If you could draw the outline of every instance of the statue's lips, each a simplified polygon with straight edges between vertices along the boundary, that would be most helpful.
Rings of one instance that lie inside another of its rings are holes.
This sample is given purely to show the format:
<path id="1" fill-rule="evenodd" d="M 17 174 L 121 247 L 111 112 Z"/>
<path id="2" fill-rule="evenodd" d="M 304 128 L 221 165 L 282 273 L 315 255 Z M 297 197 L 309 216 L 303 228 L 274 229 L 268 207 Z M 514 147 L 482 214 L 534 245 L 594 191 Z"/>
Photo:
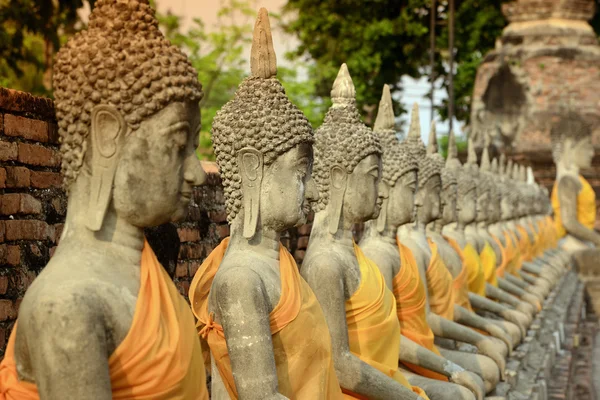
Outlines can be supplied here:
<path id="1" fill-rule="evenodd" d="M 186 201 L 189 201 L 191 199 L 192 193 L 190 192 L 181 192 L 180 194 L 182 199 Z"/>

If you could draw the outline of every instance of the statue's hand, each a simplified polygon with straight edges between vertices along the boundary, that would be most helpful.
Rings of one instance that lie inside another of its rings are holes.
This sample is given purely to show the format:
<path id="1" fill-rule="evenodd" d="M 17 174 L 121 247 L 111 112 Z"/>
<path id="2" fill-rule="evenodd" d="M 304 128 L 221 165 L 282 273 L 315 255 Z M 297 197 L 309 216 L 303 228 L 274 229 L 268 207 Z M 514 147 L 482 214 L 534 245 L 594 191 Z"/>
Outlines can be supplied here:
<path id="1" fill-rule="evenodd" d="M 486 338 L 477 343 L 476 346 L 479 352 L 484 355 L 490 357 L 497 365 L 499 369 L 501 380 L 504 381 L 505 379 L 505 374 L 506 362 L 502 355 L 497 351 L 496 346 L 492 340 Z"/>
<path id="2" fill-rule="evenodd" d="M 500 314 L 502 318 L 506 320 L 507 321 L 511 322 L 518 326 L 521 332 L 521 339 L 524 339 L 527 333 L 526 328 L 523 326 L 518 314 L 516 310 L 512 310 L 508 309 L 506 310 L 505 310 Z"/>
<path id="3" fill-rule="evenodd" d="M 529 326 L 533 318 L 534 311 L 532 305 L 528 303 L 520 300 L 516 307 L 516 310 L 519 311 L 524 314 L 527 318 L 527 325 Z"/>
<path id="4" fill-rule="evenodd" d="M 503 341 L 506 344 L 508 351 L 509 358 L 512 354 L 512 350 L 513 344 L 510 335 L 504 331 L 501 327 L 490 323 L 485 330 L 492 336 Z"/>
<path id="5" fill-rule="evenodd" d="M 485 394 L 484 391 L 484 384 L 482 379 L 477 375 L 471 372 L 467 371 L 463 371 L 459 372 L 454 372 L 449 379 L 452 383 L 460 385 L 470 390 L 475 396 L 477 400 L 482 400 Z"/>

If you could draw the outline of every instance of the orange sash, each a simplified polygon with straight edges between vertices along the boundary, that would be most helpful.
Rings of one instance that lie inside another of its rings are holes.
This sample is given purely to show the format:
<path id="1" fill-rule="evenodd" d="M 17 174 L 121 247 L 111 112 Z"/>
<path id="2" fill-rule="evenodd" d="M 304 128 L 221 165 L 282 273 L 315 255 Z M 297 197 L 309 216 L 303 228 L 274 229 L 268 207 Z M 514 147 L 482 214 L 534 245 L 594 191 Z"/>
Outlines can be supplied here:
<path id="1" fill-rule="evenodd" d="M 428 324 L 426 317 L 426 296 L 425 287 L 420 277 L 417 264 L 412 252 L 397 239 L 401 263 L 400 269 L 393 279 L 393 290 L 396 300 L 397 315 L 400 323 L 402 334 L 416 343 L 438 355 L 442 355 L 434 344 L 434 335 Z M 439 380 L 447 381 L 447 377 L 424 368 L 410 363 L 403 362 L 410 370 L 423 376 Z"/>
<path id="2" fill-rule="evenodd" d="M 202 355 L 199 341 L 194 328 L 194 321 L 188 305 L 158 261 L 150 246 L 146 241 L 142 254 L 140 270 L 140 286 L 132 325 L 127 335 L 108 360 L 113 399 L 166 400 L 208 399 Z M 13 400 L 28 400 L 39 399 L 36 385 L 18 380 L 14 356 L 14 344 L 17 325 L 15 326 L 9 340 L 4 360 L 0 366 L 0 399 Z"/>
<path id="3" fill-rule="evenodd" d="M 455 279 L 454 277 L 453 285 L 455 296 L 455 304 L 460 306 L 470 311 L 473 311 L 468 295 L 469 290 L 468 287 L 468 270 L 465 261 L 463 253 L 458 243 L 454 240 L 450 238 L 446 237 L 445 238 L 459 256 L 462 264 L 462 269 L 459 275 Z"/>
<path id="4" fill-rule="evenodd" d="M 426 272 L 427 286 L 429 297 L 429 303 L 432 311 L 440 316 L 449 320 L 454 320 L 454 307 L 455 301 L 453 287 L 453 279 L 451 274 L 444 263 L 439 254 L 437 246 L 434 242 L 428 239 L 429 245 L 432 253 L 429 265 Z"/>
<path id="5" fill-rule="evenodd" d="M 583 176 L 579 175 L 579 180 L 582 186 L 581 190 L 577 196 L 577 220 L 589 229 L 594 229 L 596 217 L 596 196 L 594 190 L 587 180 Z M 555 228 L 559 238 L 564 237 L 567 233 L 562 223 L 559 197 L 558 194 L 558 181 L 556 181 L 553 188 L 551 196 L 551 201 L 554 212 L 554 218 Z"/>
<path id="6" fill-rule="evenodd" d="M 273 350 L 277 372 L 279 393 L 291 399 L 341 399 L 342 395 L 333 365 L 330 334 L 321 308 L 313 292 L 300 275 L 294 259 L 283 245 L 279 245 L 281 290 L 280 300 L 270 314 L 270 326 L 273 337 Z M 207 339 L 211 353 L 223 382 L 231 398 L 238 398 L 225 338 L 222 326 L 213 321 L 213 314 L 208 311 L 209 294 L 214 278 L 223 259 L 230 239 L 226 238 L 207 258 L 197 272 L 190 287 L 190 297 L 193 311 L 197 318 L 200 334 Z"/>
<path id="7" fill-rule="evenodd" d="M 519 246 L 520 252 L 522 256 L 523 261 L 532 261 L 532 247 L 527 230 L 521 225 L 517 225 L 517 229 L 519 233 Z"/>
<path id="8" fill-rule="evenodd" d="M 476 250 L 471 244 L 467 243 L 463 250 L 463 253 L 468 272 L 468 281 L 469 291 L 481 296 L 485 296 L 485 282 L 486 284 L 485 276 L 479 255 Z"/>
<path id="9" fill-rule="evenodd" d="M 426 398 L 425 392 L 421 388 L 411 385 L 398 369 L 398 360 L 400 349 L 400 325 L 397 314 L 396 303 L 393 294 L 387 287 L 383 276 L 377 266 L 365 256 L 359 246 L 354 243 L 354 249 L 361 273 L 361 280 L 359 288 L 345 303 L 348 330 L 349 346 L 352 353 L 360 359 L 414 392 Z M 363 397 L 344 389 L 344 392 L 358 398 Z"/>
<path id="10" fill-rule="evenodd" d="M 484 273 L 485 281 L 493 286 L 498 287 L 496 268 L 497 259 L 496 254 L 494 250 L 490 244 L 486 241 L 484 248 L 480 254 L 480 258 Z"/>

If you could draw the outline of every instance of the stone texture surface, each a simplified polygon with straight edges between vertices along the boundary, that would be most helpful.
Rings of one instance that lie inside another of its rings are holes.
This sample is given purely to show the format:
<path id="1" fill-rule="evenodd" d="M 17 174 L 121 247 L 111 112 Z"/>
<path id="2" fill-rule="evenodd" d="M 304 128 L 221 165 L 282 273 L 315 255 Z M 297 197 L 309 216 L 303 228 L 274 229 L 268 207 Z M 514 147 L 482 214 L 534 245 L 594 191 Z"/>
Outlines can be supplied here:
<path id="1" fill-rule="evenodd" d="M 489 135 L 497 147 L 525 155 L 531 159 L 550 160 L 550 128 L 570 110 L 576 111 L 597 128 L 593 133 L 595 145 L 600 147 L 600 50 L 594 31 L 587 22 L 595 14 L 594 0 L 518 0 L 504 5 L 503 10 L 510 23 L 505 29 L 494 50 L 487 55 L 478 71 L 472 102 L 471 127 L 473 136 L 479 144 L 483 143 L 484 136 Z"/>

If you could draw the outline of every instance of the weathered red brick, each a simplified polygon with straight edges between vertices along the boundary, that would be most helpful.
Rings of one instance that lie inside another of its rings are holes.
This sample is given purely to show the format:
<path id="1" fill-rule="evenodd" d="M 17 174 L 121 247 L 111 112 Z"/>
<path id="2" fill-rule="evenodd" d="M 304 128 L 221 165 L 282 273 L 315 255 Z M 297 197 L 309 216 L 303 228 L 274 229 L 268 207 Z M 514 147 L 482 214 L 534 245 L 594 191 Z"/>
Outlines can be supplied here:
<path id="1" fill-rule="evenodd" d="M 0 276 L 0 294 L 2 295 L 6 294 L 6 293 L 8 289 L 8 277 L 6 276 Z M 2 340 L 0 338 L 0 345 L 2 344 Z"/>
<path id="2" fill-rule="evenodd" d="M 32 220 L 5 220 L 5 241 L 24 240 L 47 240 L 49 228 L 48 224 L 42 221 Z"/>
<path id="3" fill-rule="evenodd" d="M 187 277 L 188 275 L 188 263 L 186 262 L 178 262 L 175 273 L 175 277 L 178 278 Z"/>
<path id="4" fill-rule="evenodd" d="M 60 165 L 60 155 L 56 150 L 48 148 L 35 144 L 19 143 L 18 148 L 18 161 L 26 164 L 38 166 L 57 167 Z"/>
<path id="5" fill-rule="evenodd" d="M 0 301 L 0 321 L 2 321 L 11 320 L 16 318 L 16 311 L 12 301 L 10 300 L 3 299 L 1 300 Z"/>
<path id="6" fill-rule="evenodd" d="M 12 161 L 17 159 L 18 151 L 17 145 L 16 143 L 4 141 L 0 141 L 0 161 Z"/>
<path id="7" fill-rule="evenodd" d="M 4 242 L 5 234 L 5 226 L 4 221 L 1 221 L 0 219 L 0 243 L 2 243 Z"/>
<path id="8" fill-rule="evenodd" d="M 54 227 L 54 237 L 53 241 L 56 243 L 58 243 L 62 234 L 64 228 L 64 224 L 62 223 L 58 224 L 55 224 Z"/>
<path id="9" fill-rule="evenodd" d="M 62 177 L 59 173 L 55 172 L 41 171 L 31 171 L 30 180 L 32 187 L 37 188 L 44 189 L 52 187 L 61 187 L 62 183 Z"/>
<path id="10" fill-rule="evenodd" d="M 193 278 L 201 265 L 202 264 L 198 261 L 190 261 L 189 264 L 189 276 Z"/>
<path id="11" fill-rule="evenodd" d="M 2 189 L 6 187 L 6 181 L 7 177 L 6 176 L 6 172 L 5 168 L 0 168 L 0 189 Z"/>
<path id="12" fill-rule="evenodd" d="M 56 123 L 49 123 L 48 126 L 48 138 L 50 143 L 54 143 L 55 144 L 59 143 L 59 138 L 58 127 Z"/>
<path id="13" fill-rule="evenodd" d="M 211 221 L 216 223 L 220 223 L 228 221 L 227 220 L 227 215 L 226 211 L 222 210 L 224 211 L 212 211 L 208 213 L 208 215 Z"/>
<path id="14" fill-rule="evenodd" d="M 297 263 L 300 264 L 302 263 L 305 256 L 305 250 L 296 250 L 294 253 L 294 257 Z"/>
<path id="15" fill-rule="evenodd" d="M 187 227 L 181 227 L 183 228 L 178 228 L 178 233 L 180 241 L 181 242 L 196 242 L 200 240 L 200 233 L 198 229 L 191 228 Z"/>
<path id="16" fill-rule="evenodd" d="M 41 212 L 42 208 L 41 202 L 31 195 L 23 193 L 13 193 L 0 196 L 0 214 L 4 215 L 21 214 L 37 214 Z"/>
<path id="17" fill-rule="evenodd" d="M 57 246 L 53 246 L 51 249 L 50 247 L 49 254 L 51 258 L 54 254 L 56 250 Z"/>
<path id="18" fill-rule="evenodd" d="M 17 245 L 6 245 L 6 249 L 5 262 L 6 264 L 14 266 L 18 266 L 20 264 L 21 258 L 21 251 L 19 246 Z"/>
<path id="19" fill-rule="evenodd" d="M 205 249 L 203 245 L 195 243 L 185 243 L 181 245 L 178 258 L 181 260 L 198 259 L 205 257 Z"/>
<path id="20" fill-rule="evenodd" d="M 307 236 L 301 236 L 303 237 L 299 237 L 297 241 L 297 248 L 300 249 L 306 249 L 308 245 L 309 239 L 309 237 Z"/>
<path id="21" fill-rule="evenodd" d="M 30 187 L 30 170 L 24 167 L 16 166 L 18 167 L 6 167 L 6 187 L 9 188 Z"/>
<path id="22" fill-rule="evenodd" d="M 230 229 L 229 225 L 219 225 L 216 227 L 216 231 L 219 236 L 220 239 L 223 239 L 229 236 L 230 234 Z"/>
<path id="23" fill-rule="evenodd" d="M 298 229 L 298 235 L 301 236 L 306 236 L 310 235 L 312 227 L 312 224 L 307 224 L 300 226 Z"/>
<path id="24" fill-rule="evenodd" d="M 40 142 L 48 142 L 48 124 L 46 121 L 36 120 L 8 114 L 6 114 L 4 118 L 4 134 L 8 136 L 16 136 Z"/>

